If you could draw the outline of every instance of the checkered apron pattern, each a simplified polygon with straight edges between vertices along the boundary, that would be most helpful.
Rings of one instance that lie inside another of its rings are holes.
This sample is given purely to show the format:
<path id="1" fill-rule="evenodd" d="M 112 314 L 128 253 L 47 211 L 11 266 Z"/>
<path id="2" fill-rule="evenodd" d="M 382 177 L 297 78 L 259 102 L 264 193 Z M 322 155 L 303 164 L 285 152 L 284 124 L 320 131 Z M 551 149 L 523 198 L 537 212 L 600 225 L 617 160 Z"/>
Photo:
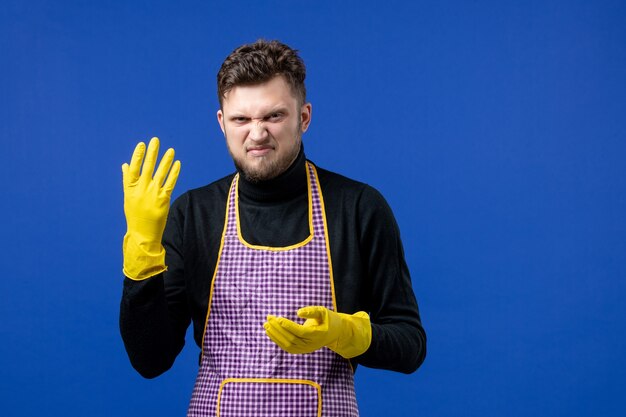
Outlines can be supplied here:
<path id="1" fill-rule="evenodd" d="M 295 315 L 299 308 L 311 305 L 321 305 L 333 310 L 333 298 L 329 259 L 327 255 L 324 216 L 315 168 L 307 162 L 307 178 L 310 189 L 309 212 L 312 216 L 312 238 L 303 244 L 288 248 L 260 248 L 245 244 L 238 236 L 237 175 L 234 179 L 229 194 L 223 241 L 212 285 L 201 362 L 187 416 L 252 417 L 347 417 L 358 416 L 354 387 L 353 373 L 348 361 L 325 347 L 310 354 L 289 354 L 274 344 L 266 335 L 262 326 L 268 314 L 285 317 L 297 322 L 304 322 Z"/>

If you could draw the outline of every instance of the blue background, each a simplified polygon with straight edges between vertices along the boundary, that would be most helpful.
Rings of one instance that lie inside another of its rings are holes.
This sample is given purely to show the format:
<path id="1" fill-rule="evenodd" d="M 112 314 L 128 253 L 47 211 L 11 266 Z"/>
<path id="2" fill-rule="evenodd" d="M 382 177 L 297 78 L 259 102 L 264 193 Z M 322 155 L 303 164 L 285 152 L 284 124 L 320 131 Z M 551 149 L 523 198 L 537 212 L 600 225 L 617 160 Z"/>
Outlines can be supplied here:
<path id="1" fill-rule="evenodd" d="M 217 106 L 215 75 L 224 57 L 238 45 L 260 38 L 278 38 L 300 50 L 307 64 L 309 100 L 313 103 L 313 124 L 304 139 L 308 157 L 321 166 L 371 184 L 385 195 L 396 214 L 429 342 L 429 354 L 421 370 L 409 376 L 359 367 L 355 380 L 362 416 L 619 416 L 626 415 L 626 169 L 626 4 L 622 1 L 340 1 L 171 2 L 157 1 L 9 1 L 0 7 L 0 177 L 2 181 L 2 278 L 0 282 L 0 414 L 8 416 L 165 416 L 184 415 L 193 384 L 198 350 L 191 339 L 171 371 L 155 380 L 143 380 L 129 365 L 118 331 L 118 307 L 122 284 L 121 241 L 125 228 L 122 206 L 121 164 L 129 159 L 135 144 L 156 135 L 175 149 L 183 167 L 175 195 L 223 176 L 234 169 L 215 118 Z"/>

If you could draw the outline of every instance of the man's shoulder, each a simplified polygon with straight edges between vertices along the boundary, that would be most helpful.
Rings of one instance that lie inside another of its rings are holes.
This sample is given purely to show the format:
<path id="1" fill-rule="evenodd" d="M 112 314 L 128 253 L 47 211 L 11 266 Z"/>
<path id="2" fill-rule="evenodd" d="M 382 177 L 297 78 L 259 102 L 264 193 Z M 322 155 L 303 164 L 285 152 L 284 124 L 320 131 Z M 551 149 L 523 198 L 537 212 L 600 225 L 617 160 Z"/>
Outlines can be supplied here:
<path id="1" fill-rule="evenodd" d="M 370 186 L 341 174 L 320 167 L 311 161 L 307 161 L 314 165 L 321 186 L 333 187 L 355 192 L 359 192 Z"/>
<path id="2" fill-rule="evenodd" d="M 322 191 L 325 197 L 338 198 L 345 200 L 353 200 L 362 204 L 369 205 L 373 203 L 386 204 L 385 200 L 381 193 L 374 187 L 366 183 L 350 178 L 338 173 L 319 167 L 313 163 L 316 169 Z"/>

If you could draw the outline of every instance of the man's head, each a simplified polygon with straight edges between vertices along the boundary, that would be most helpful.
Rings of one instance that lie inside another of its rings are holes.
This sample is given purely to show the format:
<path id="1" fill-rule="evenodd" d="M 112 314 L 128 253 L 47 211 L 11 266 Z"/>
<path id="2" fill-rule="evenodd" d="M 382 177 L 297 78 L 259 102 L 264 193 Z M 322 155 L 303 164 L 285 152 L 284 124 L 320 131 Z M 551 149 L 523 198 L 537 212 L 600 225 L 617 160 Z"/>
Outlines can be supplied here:
<path id="1" fill-rule="evenodd" d="M 218 74 L 218 93 L 220 101 L 220 109 L 217 113 L 218 122 L 226 138 L 227 146 L 236 166 L 249 181 L 256 182 L 272 179 L 286 170 L 297 157 L 301 144 L 301 136 L 308 128 L 311 118 L 311 105 L 305 102 L 305 66 L 294 50 L 276 41 L 258 41 L 252 44 L 241 46 L 228 56 Z"/>
<path id="2" fill-rule="evenodd" d="M 304 104 L 306 100 L 306 90 L 304 82 L 306 75 L 306 69 L 304 63 L 295 50 L 276 40 L 271 41 L 259 40 L 253 43 L 242 45 L 234 50 L 224 61 L 217 75 L 218 97 L 221 108 L 226 94 L 234 87 L 239 86 L 259 84 L 268 81 L 278 75 L 282 75 L 291 87 L 300 105 Z"/>

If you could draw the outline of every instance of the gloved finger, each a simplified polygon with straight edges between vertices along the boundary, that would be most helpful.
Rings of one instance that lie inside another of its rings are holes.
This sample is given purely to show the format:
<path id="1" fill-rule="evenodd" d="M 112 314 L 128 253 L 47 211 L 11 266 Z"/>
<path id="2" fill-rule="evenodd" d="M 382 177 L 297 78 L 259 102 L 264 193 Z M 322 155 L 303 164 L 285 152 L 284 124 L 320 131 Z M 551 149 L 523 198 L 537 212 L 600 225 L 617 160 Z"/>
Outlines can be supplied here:
<path id="1" fill-rule="evenodd" d="M 310 353 L 316 350 L 317 346 L 312 346 L 307 342 L 294 336 L 294 335 L 287 333 L 280 327 L 266 322 L 263 326 L 265 329 L 265 334 L 280 348 L 286 352 L 291 353 Z"/>
<path id="2" fill-rule="evenodd" d="M 305 331 L 304 332 L 303 326 L 296 323 L 283 317 L 268 316 L 268 324 L 281 333 L 283 337 L 291 343 L 301 345 L 308 343 L 309 338 Z"/>
<path id="3" fill-rule="evenodd" d="M 281 333 L 268 323 L 266 322 L 263 326 L 266 334 L 274 343 L 284 350 L 286 350 L 291 344 L 283 337 Z"/>
<path id="4" fill-rule="evenodd" d="M 161 160 L 159 164 L 156 172 L 154 176 L 154 180 L 156 184 L 160 187 L 163 185 L 165 177 L 169 171 L 171 167 L 174 157 L 174 150 L 171 148 L 166 151 Z"/>
<path id="5" fill-rule="evenodd" d="M 136 145 L 134 150 L 126 177 L 126 184 L 132 184 L 138 180 L 139 178 L 141 166 L 144 158 L 145 152 L 145 145 L 142 141 Z"/>
<path id="6" fill-rule="evenodd" d="M 127 163 L 124 163 L 121 168 L 122 168 L 122 174 L 123 186 L 126 187 L 127 183 L 128 172 L 129 166 Z"/>
<path id="7" fill-rule="evenodd" d="M 323 321 L 326 314 L 326 308 L 322 306 L 308 306 L 306 307 L 300 308 L 297 312 L 298 317 L 306 319 L 314 319 L 319 322 Z"/>
<path id="8" fill-rule="evenodd" d="M 149 143 L 145 158 L 141 172 L 141 177 L 145 180 L 150 180 L 153 174 L 159 149 L 159 140 L 157 137 L 153 137 Z"/>
<path id="9" fill-rule="evenodd" d="M 174 188 L 181 169 L 181 165 L 180 161 L 175 161 L 170 171 L 163 188 L 167 195 L 170 196 Z"/>
<path id="10" fill-rule="evenodd" d="M 304 327 L 304 326 L 287 319 L 281 317 L 269 322 L 274 325 L 280 329 L 285 335 L 293 335 L 293 337 L 306 340 L 310 340 L 311 327 Z"/>

